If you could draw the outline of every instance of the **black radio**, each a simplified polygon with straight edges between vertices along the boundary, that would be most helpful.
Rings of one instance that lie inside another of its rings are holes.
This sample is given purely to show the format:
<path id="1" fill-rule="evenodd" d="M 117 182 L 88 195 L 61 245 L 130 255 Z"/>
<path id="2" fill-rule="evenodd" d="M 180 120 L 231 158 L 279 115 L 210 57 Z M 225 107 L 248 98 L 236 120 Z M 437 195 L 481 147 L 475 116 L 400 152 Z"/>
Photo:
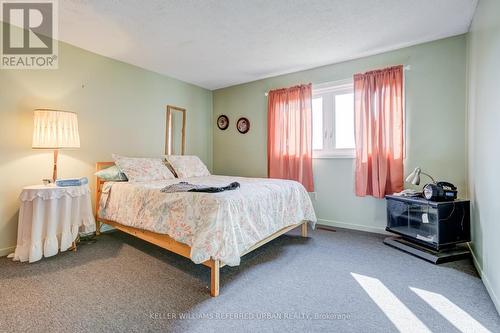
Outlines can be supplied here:
<path id="1" fill-rule="evenodd" d="M 424 197 L 428 200 L 435 201 L 454 201 L 457 197 L 457 188 L 453 184 L 446 182 L 437 182 L 436 184 L 432 183 L 425 185 L 423 189 L 423 193 Z"/>

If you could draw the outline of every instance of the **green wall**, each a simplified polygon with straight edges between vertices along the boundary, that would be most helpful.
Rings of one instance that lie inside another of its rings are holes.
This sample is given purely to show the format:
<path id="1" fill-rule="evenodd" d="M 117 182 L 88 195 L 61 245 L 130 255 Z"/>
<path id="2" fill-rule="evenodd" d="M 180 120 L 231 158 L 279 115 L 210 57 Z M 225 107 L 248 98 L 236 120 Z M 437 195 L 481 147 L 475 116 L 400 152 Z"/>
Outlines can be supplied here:
<path id="1" fill-rule="evenodd" d="M 165 106 L 169 104 L 187 108 L 187 153 L 199 155 L 211 168 L 212 144 L 212 92 L 205 89 L 92 53 L 64 43 L 59 43 L 59 70 L 0 70 L 0 255 L 6 255 L 16 243 L 18 204 L 18 196 L 23 186 L 41 183 L 42 178 L 52 178 L 52 152 L 31 150 L 31 141 L 33 125 L 32 110 L 41 107 L 69 110 L 78 112 L 81 148 L 73 151 L 62 151 L 59 156 L 59 177 L 89 177 L 93 188 L 93 174 L 96 161 L 106 161 L 111 159 L 111 153 L 136 156 L 161 156 L 164 151 L 165 129 Z"/>
<path id="2" fill-rule="evenodd" d="M 228 115 L 231 122 L 229 130 L 222 131 L 213 126 L 213 164 L 215 173 L 222 174 L 265 177 L 267 173 L 266 143 L 267 139 L 267 100 L 264 93 L 271 89 L 309 82 L 316 84 L 349 78 L 356 73 L 398 64 L 411 65 L 411 70 L 406 72 L 406 137 L 407 153 L 404 167 L 408 172 L 418 165 L 439 179 L 451 181 L 458 186 L 461 195 L 466 195 L 466 119 L 465 114 L 466 38 L 462 35 L 369 57 L 257 81 L 214 91 L 213 98 L 214 119 L 221 114 Z M 386 223 L 385 202 L 370 197 L 362 198 L 354 196 L 353 159 L 315 159 L 313 163 L 316 197 L 313 201 L 321 223 L 378 232 L 383 231 Z M 239 134 L 235 128 L 235 122 L 241 115 L 251 120 L 251 131 L 245 135 Z"/>
<path id="3" fill-rule="evenodd" d="M 500 159 L 499 143 L 500 139 L 500 27 L 499 15 L 500 11 L 500 2 L 496 0 L 480 0 L 468 38 L 468 61 L 469 123 L 469 189 L 472 206 L 473 237 L 472 248 L 474 253 L 476 265 L 481 274 L 483 281 L 491 296 L 499 312 L 500 310 L 500 244 L 497 238 L 500 234 L 498 189 L 500 188 L 500 175 L 499 171 Z"/>

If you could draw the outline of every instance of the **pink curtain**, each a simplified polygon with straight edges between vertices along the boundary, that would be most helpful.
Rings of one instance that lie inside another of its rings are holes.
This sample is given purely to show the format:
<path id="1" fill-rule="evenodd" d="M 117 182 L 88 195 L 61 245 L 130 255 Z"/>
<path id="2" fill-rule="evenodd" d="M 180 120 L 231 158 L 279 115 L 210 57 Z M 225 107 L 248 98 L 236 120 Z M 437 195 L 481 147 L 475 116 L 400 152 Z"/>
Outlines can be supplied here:
<path id="1" fill-rule="evenodd" d="M 382 198 L 387 194 L 401 191 L 403 187 L 403 151 L 404 147 L 403 138 L 403 65 L 354 75 L 356 149 L 355 194 L 361 196 L 371 195 L 378 198 Z"/>
<path id="2" fill-rule="evenodd" d="M 311 192 L 314 191 L 312 169 L 312 91 L 311 84 L 307 84 L 288 88 L 270 91 L 268 97 L 268 176 L 272 178 L 290 179 L 298 181 L 303 184 L 307 191 Z"/>

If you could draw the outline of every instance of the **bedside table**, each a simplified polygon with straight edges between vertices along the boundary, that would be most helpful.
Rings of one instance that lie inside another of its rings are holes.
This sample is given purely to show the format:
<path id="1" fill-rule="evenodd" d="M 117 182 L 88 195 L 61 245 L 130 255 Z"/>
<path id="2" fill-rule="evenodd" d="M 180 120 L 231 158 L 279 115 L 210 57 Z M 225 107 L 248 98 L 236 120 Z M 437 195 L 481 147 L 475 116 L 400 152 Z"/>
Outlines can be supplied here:
<path id="1" fill-rule="evenodd" d="M 14 260 L 23 262 L 27 261 L 32 262 L 39 261 L 43 257 L 55 256 L 59 251 L 63 252 L 71 248 L 78 236 L 80 230 L 87 233 L 95 231 L 95 223 L 92 211 L 89 186 L 86 184 L 81 186 L 61 187 L 53 185 L 40 185 L 24 187 L 19 197 L 21 204 L 19 213 L 17 245 L 14 253 L 8 256 Z"/>
<path id="2" fill-rule="evenodd" d="M 386 195 L 387 207 L 387 231 L 400 235 L 402 237 L 389 237 L 384 240 L 385 244 L 392 246 L 431 262 L 439 264 L 443 262 L 461 259 L 470 255 L 468 247 L 464 243 L 471 241 L 470 226 L 470 200 L 439 201 L 441 202 L 430 201 L 420 197 L 407 197 L 391 195 Z"/>

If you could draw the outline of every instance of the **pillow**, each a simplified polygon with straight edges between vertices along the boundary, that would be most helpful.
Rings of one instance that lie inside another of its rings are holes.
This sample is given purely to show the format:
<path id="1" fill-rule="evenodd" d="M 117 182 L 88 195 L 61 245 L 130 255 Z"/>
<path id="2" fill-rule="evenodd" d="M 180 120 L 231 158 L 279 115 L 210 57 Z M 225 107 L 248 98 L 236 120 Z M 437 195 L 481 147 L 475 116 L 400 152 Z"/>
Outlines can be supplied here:
<path id="1" fill-rule="evenodd" d="M 179 178 L 199 177 L 206 176 L 210 176 L 210 173 L 207 168 L 201 160 L 197 156 L 191 155 L 169 155 L 165 157 L 169 163 L 172 167 Z"/>
<path id="2" fill-rule="evenodd" d="M 117 166 L 126 176 L 131 182 L 151 181 L 158 180 L 166 180 L 175 178 L 168 168 L 165 164 L 163 158 L 138 158 L 126 157 L 113 154 L 112 156 Z"/>
<path id="3" fill-rule="evenodd" d="M 128 179 L 124 173 L 115 165 L 104 169 L 103 169 L 95 173 L 94 175 L 98 177 L 107 181 L 128 181 Z"/>

